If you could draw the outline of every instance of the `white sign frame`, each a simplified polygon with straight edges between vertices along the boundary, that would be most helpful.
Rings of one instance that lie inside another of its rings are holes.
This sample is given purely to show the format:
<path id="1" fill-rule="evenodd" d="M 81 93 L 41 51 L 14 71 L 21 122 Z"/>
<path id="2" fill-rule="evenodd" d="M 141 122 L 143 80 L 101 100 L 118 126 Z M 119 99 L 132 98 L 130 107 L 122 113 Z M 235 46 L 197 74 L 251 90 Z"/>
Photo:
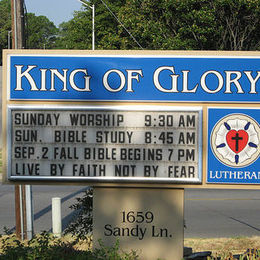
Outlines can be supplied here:
<path id="1" fill-rule="evenodd" d="M 46 182 L 50 181 L 61 182 L 81 182 L 94 184 L 99 183 L 159 183 L 178 184 L 182 183 L 189 184 L 202 184 L 202 107 L 188 107 L 180 106 L 176 107 L 164 106 L 119 106 L 121 105 L 113 106 L 57 106 L 47 105 L 43 106 L 35 105 L 26 106 L 14 105 L 9 105 L 8 107 L 7 126 L 7 151 L 8 161 L 7 165 L 8 179 L 11 181 L 42 181 Z M 81 111 L 116 111 L 116 112 L 120 111 L 125 112 L 129 111 L 150 112 L 198 112 L 198 121 L 197 132 L 198 138 L 197 142 L 198 156 L 198 178 L 178 178 L 144 177 L 95 177 L 63 176 L 12 176 L 11 170 L 12 168 L 12 126 L 11 115 L 12 111 L 19 111 L 26 110 L 31 111 L 36 110 L 49 111 L 53 110 L 58 111 L 74 111 L 72 110 Z"/>

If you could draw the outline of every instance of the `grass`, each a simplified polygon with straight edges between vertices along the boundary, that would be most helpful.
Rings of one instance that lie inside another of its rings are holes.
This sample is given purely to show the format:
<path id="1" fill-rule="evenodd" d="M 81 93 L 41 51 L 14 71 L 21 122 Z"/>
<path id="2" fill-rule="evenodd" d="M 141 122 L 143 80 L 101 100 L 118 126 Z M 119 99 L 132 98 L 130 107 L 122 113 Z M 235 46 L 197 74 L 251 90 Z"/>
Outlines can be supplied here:
<path id="1" fill-rule="evenodd" d="M 57 259 L 66 252 L 68 257 L 70 254 L 72 258 L 64 258 L 67 259 L 74 259 L 76 255 L 81 259 L 102 259 L 104 258 L 92 258 L 92 243 L 91 239 L 87 240 L 76 240 L 72 236 L 68 235 L 60 239 L 56 239 L 51 235 L 45 233 L 38 235 L 31 241 L 24 241 L 24 242 L 17 240 L 14 235 L 9 235 L 0 236 L 0 260 L 5 259 L 16 259 L 14 258 L 7 258 L 11 255 L 14 256 L 24 254 L 35 254 L 35 256 L 44 255 L 46 254 L 54 257 L 49 259 Z M 260 249 L 260 237 L 255 236 L 253 237 L 245 237 L 223 238 L 217 238 L 203 239 L 199 238 L 185 239 L 184 246 L 193 248 L 193 252 L 211 251 L 213 257 L 223 257 L 220 259 L 233 259 L 231 258 L 225 258 L 228 256 L 245 253 L 249 249 Z M 102 252 L 99 251 L 95 254 L 102 255 L 106 254 L 105 259 L 139 259 L 130 253 L 127 258 L 125 254 L 122 255 L 117 247 L 109 249 L 102 247 Z M 113 254 L 113 258 L 106 258 L 108 253 Z M 1 258 L 1 254 L 5 254 L 5 258 Z M 118 258 L 114 258 L 115 254 L 119 257 Z M 20 259 L 30 259 L 26 257 Z M 250 259 L 260 259 L 259 257 Z M 87 256 L 91 258 L 83 258 Z M 45 258 L 39 258 L 40 260 Z M 32 259 L 37 259 L 37 257 Z"/>
<path id="2" fill-rule="evenodd" d="M 191 247 L 193 250 L 193 252 L 210 251 L 211 251 L 213 256 L 219 255 L 217 256 L 226 255 L 232 253 L 233 255 L 237 254 L 241 254 L 245 253 L 248 249 L 260 249 L 260 237 L 258 236 L 248 237 L 244 237 L 240 236 L 242 237 L 224 238 L 211 238 L 207 239 L 197 238 L 189 239 L 185 239 L 184 244 L 187 247 Z"/>

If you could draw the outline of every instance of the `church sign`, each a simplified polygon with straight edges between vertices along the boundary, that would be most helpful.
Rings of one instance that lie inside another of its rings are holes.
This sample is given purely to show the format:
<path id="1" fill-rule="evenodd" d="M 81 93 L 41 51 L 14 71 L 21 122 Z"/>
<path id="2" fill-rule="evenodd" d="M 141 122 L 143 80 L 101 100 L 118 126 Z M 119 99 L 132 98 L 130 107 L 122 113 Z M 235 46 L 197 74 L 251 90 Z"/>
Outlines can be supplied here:
<path id="1" fill-rule="evenodd" d="M 208 52 L 100 51 L 57 51 L 5 50 L 4 54 L 3 89 L 3 152 L 5 181 L 14 182 L 24 181 L 89 183 L 93 185 L 105 183 L 121 183 L 162 185 L 167 184 L 171 187 L 219 187 L 224 184 L 237 184 L 241 186 L 260 183 L 260 125 L 259 107 L 260 95 L 260 55 L 256 52 Z"/>

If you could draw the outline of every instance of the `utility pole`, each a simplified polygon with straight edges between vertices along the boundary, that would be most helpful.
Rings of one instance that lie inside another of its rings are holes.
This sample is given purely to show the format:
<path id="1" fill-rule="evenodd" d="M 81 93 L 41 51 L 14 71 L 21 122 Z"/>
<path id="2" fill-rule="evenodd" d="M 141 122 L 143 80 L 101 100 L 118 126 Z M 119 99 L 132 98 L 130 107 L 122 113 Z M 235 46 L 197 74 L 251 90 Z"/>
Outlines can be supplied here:
<path id="1" fill-rule="evenodd" d="M 11 0 L 12 27 L 12 48 L 15 49 L 23 49 L 25 48 L 24 25 L 24 1 L 22 0 Z M 22 239 L 26 239 L 26 233 L 27 235 L 26 228 L 26 205 L 25 198 L 26 194 L 25 189 L 25 185 L 15 185 L 15 205 L 16 227 L 16 234 L 18 238 Z"/>
<path id="2" fill-rule="evenodd" d="M 25 47 L 25 31 L 24 21 L 25 23 L 24 14 L 24 0 L 13 0 L 11 1 L 12 15 L 12 33 L 13 43 L 12 45 L 13 49 L 24 49 Z"/>

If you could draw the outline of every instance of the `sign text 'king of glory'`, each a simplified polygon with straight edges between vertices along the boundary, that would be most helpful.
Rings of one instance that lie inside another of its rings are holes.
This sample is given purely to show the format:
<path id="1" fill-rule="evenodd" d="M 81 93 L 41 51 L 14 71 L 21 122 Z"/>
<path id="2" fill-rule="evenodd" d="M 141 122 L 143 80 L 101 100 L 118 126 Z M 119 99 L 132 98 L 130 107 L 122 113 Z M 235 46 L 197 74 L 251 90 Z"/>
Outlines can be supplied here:
<path id="1" fill-rule="evenodd" d="M 111 101 L 116 100 L 135 101 L 172 101 L 227 102 L 259 102 L 260 78 L 260 57 L 231 57 L 197 56 L 193 57 L 185 56 L 126 56 L 112 56 L 68 55 L 64 56 L 60 55 L 8 55 L 8 64 L 9 94 L 8 99 L 13 100 L 103 100 Z"/>

